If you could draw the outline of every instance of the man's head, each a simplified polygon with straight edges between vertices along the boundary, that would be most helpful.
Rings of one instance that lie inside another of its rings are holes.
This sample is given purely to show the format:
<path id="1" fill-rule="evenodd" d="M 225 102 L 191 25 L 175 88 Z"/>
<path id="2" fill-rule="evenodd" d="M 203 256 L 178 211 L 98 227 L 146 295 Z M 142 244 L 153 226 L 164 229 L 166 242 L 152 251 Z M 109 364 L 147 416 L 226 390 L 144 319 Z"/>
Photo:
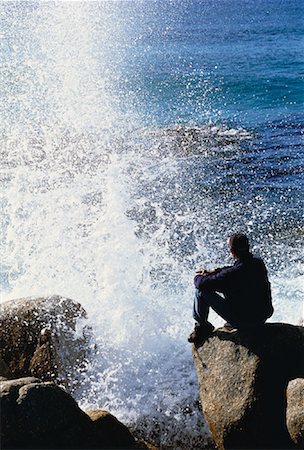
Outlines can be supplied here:
<path id="1" fill-rule="evenodd" d="M 234 233 L 229 237 L 228 242 L 229 247 L 232 255 L 236 258 L 241 259 L 247 256 L 249 252 L 249 241 L 247 236 L 243 233 Z"/>

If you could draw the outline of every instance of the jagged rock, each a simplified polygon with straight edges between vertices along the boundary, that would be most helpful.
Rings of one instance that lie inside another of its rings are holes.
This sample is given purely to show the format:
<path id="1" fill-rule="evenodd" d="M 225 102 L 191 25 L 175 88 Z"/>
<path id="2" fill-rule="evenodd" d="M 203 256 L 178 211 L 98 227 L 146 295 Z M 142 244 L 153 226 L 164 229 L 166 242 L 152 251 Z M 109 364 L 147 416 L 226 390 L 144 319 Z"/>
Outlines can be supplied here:
<path id="1" fill-rule="evenodd" d="M 89 354 L 91 336 L 89 328 L 86 324 L 86 313 L 79 303 L 60 296 L 52 296 L 41 298 L 25 298 L 2 303 L 0 314 L 0 355 L 9 367 L 13 378 L 29 376 L 35 376 L 45 380 L 57 380 L 62 383 L 72 392 L 79 382 L 79 374 L 85 367 Z"/>
<path id="2" fill-rule="evenodd" d="M 80 409 L 74 399 L 62 388 L 53 382 L 45 382 L 33 377 L 17 379 L 1 382 L 0 391 L 1 425 L 1 448 L 6 449 L 88 449 L 110 449 L 149 448 L 145 445 L 138 447 L 134 438 L 126 427 L 113 416 L 105 411 L 90 411 L 86 413 Z"/>
<path id="3" fill-rule="evenodd" d="M 295 379 L 288 384 L 287 391 L 287 427 L 292 439 L 298 449 L 304 449 L 304 379 Z"/>
<path id="4" fill-rule="evenodd" d="M 295 443 L 291 440 L 286 423 L 286 391 L 288 383 L 292 379 L 304 377 L 304 327 L 285 324 L 266 324 L 261 327 L 231 332 L 221 329 L 216 330 L 199 348 L 193 347 L 193 354 L 200 385 L 200 393 L 204 415 L 216 444 L 220 450 L 229 449 L 268 449 L 293 448 Z M 292 402 L 299 402 L 299 398 L 295 396 Z"/>

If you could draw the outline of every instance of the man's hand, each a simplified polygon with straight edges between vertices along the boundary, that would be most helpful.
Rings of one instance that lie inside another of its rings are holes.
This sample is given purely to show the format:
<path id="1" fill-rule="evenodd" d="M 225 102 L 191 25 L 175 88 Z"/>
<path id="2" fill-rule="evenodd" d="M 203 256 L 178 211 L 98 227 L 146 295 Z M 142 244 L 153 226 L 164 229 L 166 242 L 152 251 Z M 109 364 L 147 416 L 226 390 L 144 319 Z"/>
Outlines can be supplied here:
<path id="1" fill-rule="evenodd" d="M 218 269 L 209 269 L 211 270 L 203 269 L 199 269 L 195 271 L 196 276 L 197 275 L 201 275 L 203 276 L 208 275 L 216 271 Z"/>
<path id="2" fill-rule="evenodd" d="M 198 275 L 207 275 L 211 272 L 206 269 L 199 269 L 195 271 L 195 274 Z"/>

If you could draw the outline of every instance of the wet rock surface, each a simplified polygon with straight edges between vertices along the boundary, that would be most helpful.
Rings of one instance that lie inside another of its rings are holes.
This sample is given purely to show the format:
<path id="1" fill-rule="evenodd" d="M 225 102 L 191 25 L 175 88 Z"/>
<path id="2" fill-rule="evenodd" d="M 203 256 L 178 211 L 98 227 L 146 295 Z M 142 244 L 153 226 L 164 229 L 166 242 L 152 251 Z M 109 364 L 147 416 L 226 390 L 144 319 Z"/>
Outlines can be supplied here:
<path id="1" fill-rule="evenodd" d="M 85 368 L 89 356 L 90 342 L 92 338 L 89 328 L 86 324 L 86 312 L 78 302 L 59 296 L 49 296 L 51 297 L 17 299 L 2 303 L 0 313 L 0 356 L 8 368 L 10 374 L 7 378 L 16 378 L 30 376 L 36 376 L 43 380 L 56 380 L 65 384 L 66 388 L 72 392 L 79 381 L 81 371 Z"/>

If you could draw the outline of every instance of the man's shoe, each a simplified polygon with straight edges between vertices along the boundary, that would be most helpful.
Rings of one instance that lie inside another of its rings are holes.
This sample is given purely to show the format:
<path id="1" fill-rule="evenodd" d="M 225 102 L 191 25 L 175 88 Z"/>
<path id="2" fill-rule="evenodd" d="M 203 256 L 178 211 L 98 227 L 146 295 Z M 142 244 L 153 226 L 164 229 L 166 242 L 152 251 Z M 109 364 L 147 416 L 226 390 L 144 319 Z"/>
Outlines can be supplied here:
<path id="1" fill-rule="evenodd" d="M 224 325 L 224 328 L 228 330 L 226 331 L 232 331 L 236 328 L 229 323 L 227 321 Z"/>
<path id="2" fill-rule="evenodd" d="M 199 328 L 197 325 L 189 336 L 188 339 L 189 344 L 190 343 L 194 343 L 197 338 L 198 338 L 199 332 Z"/>
<path id="3" fill-rule="evenodd" d="M 214 329 L 213 325 L 209 323 L 202 325 L 196 325 L 193 332 L 189 335 L 188 340 L 189 343 L 192 343 L 197 344 L 204 341 L 208 337 L 211 335 Z"/>

